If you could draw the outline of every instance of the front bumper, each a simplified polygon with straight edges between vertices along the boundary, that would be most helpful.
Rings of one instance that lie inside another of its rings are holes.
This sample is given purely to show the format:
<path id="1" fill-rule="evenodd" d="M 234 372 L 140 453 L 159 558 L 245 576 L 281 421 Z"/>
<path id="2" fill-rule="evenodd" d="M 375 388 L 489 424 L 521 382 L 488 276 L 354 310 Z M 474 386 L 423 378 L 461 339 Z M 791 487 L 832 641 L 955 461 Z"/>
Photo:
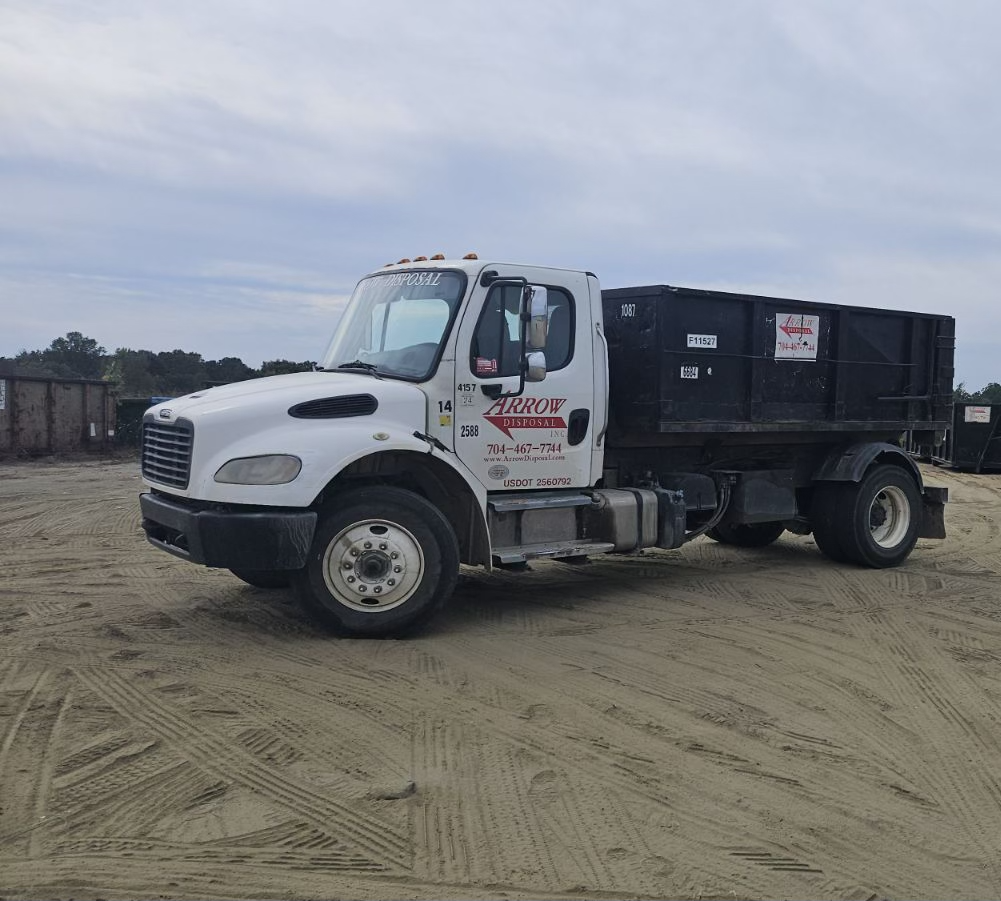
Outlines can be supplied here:
<path id="1" fill-rule="evenodd" d="M 140 495 L 142 525 L 148 540 L 156 547 L 188 561 L 212 567 L 255 570 L 294 570 L 305 567 L 317 520 L 315 511 L 242 509 L 237 507 L 198 509 L 150 492 Z"/>

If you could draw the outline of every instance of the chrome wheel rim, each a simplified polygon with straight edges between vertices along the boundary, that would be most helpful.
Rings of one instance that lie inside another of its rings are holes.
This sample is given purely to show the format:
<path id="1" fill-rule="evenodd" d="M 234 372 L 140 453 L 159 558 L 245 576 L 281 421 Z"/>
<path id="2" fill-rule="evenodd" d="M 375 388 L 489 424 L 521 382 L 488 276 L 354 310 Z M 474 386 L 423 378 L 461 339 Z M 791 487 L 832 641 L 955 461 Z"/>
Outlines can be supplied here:
<path id="1" fill-rule="evenodd" d="M 384 612 L 400 606 L 410 598 L 420 584 L 425 564 L 422 549 L 412 533 L 398 524 L 379 519 L 372 519 L 354 523 L 341 530 L 328 544 L 324 555 L 322 570 L 327 589 L 338 602 L 355 611 L 367 613 Z"/>
<path id="2" fill-rule="evenodd" d="M 872 539 L 879 546 L 885 549 L 895 548 L 903 541 L 909 531 L 911 520 L 911 510 L 906 493 L 898 486 L 887 486 L 880 490 L 873 499 L 869 511 L 869 526 Z"/>

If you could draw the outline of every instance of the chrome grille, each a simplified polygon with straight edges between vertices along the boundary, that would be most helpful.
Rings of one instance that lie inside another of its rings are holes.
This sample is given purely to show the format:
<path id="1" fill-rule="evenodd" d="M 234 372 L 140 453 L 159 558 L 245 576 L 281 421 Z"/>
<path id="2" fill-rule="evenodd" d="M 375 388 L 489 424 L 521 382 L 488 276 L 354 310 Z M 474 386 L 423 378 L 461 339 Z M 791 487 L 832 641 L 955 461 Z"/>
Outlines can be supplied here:
<path id="1" fill-rule="evenodd" d="M 142 475 L 150 481 L 178 488 L 187 488 L 189 482 L 193 433 L 190 423 L 179 421 L 173 424 L 162 423 L 154 421 L 146 421 L 143 425 L 141 467 Z"/>

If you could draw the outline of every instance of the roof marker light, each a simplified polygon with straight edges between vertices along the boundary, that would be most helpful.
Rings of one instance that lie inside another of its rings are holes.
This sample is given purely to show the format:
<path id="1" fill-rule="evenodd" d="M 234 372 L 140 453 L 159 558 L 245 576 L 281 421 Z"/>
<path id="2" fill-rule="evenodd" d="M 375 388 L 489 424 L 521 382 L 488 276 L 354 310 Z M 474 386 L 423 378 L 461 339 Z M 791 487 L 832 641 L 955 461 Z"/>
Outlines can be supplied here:
<path id="1" fill-rule="evenodd" d="M 408 258 L 404 258 L 400 260 L 399 260 L 397 264 L 397 265 L 402 264 L 406 264 L 411 262 L 412 261 Z"/>
<path id="2" fill-rule="evenodd" d="M 478 255 L 475 253 L 468 253 L 462 258 L 465 260 L 478 260 Z"/>
<path id="3" fill-rule="evenodd" d="M 418 256 L 414 258 L 413 262 L 425 262 L 429 259 L 425 256 Z"/>
<path id="4" fill-rule="evenodd" d="M 445 255 L 440 253 L 433 255 L 431 258 L 432 261 L 436 261 L 445 260 Z"/>

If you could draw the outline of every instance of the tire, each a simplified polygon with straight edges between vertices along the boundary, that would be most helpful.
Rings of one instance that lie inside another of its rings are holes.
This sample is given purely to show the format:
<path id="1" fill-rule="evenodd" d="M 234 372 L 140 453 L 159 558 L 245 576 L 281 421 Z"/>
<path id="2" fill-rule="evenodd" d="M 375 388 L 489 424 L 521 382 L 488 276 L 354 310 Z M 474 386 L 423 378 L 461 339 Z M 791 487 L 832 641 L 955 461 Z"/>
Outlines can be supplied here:
<path id="1" fill-rule="evenodd" d="M 293 583 L 304 608 L 336 634 L 347 637 L 390 638 L 408 634 L 425 625 L 444 606 L 458 580 L 459 550 L 453 529 L 440 510 L 419 495 L 395 487 L 376 486 L 353 490 L 339 497 L 337 506 L 320 520 L 305 568 L 293 573 Z"/>
<path id="2" fill-rule="evenodd" d="M 720 524 L 709 530 L 706 534 L 715 541 L 725 544 L 749 548 L 758 548 L 768 546 L 778 539 L 786 529 L 781 522 L 766 522 L 764 523 L 742 524 L 738 523 L 730 524 Z"/>
<path id="3" fill-rule="evenodd" d="M 290 587 L 292 572 L 284 570 L 243 570 L 229 569 L 232 574 L 246 583 L 252 586 L 263 589 L 278 589 Z"/>
<path id="4" fill-rule="evenodd" d="M 811 505 L 810 519 L 815 542 L 822 553 L 835 562 L 844 563 L 850 560 L 841 541 L 838 510 L 841 497 L 845 487 L 842 483 L 832 484 L 820 484 L 815 488 Z"/>
<path id="5" fill-rule="evenodd" d="M 836 508 L 839 541 L 847 560 L 858 564 L 875 568 L 885 568 L 899 565 L 909 556 L 917 540 L 920 523 L 921 497 L 917 483 L 909 473 L 897 466 L 884 464 L 873 467 L 860 483 L 841 485 Z"/>

